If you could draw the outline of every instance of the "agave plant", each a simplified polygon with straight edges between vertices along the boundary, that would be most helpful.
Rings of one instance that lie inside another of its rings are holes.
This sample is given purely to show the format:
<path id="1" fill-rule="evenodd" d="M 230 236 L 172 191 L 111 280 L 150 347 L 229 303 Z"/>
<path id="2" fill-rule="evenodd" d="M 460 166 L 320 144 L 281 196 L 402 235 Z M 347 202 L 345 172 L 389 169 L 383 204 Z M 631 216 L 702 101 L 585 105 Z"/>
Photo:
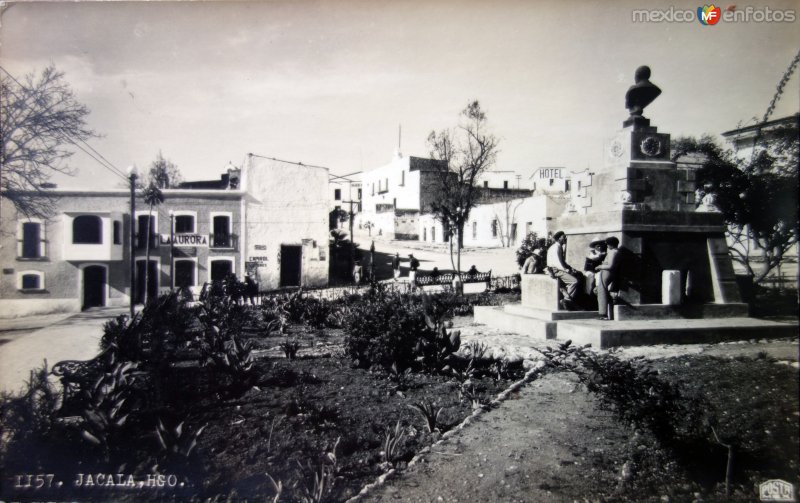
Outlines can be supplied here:
<path id="1" fill-rule="evenodd" d="M 394 429 L 387 428 L 382 450 L 381 454 L 385 462 L 392 466 L 397 461 L 399 453 L 399 447 L 405 435 L 405 431 L 401 426 L 400 421 L 398 421 Z"/>
<path id="2" fill-rule="evenodd" d="M 420 402 L 409 404 L 409 407 L 418 412 L 422 416 L 425 421 L 425 425 L 428 431 L 431 433 L 438 431 L 439 417 L 443 411 L 443 407 L 437 407 L 427 399 Z"/>
<path id="3" fill-rule="evenodd" d="M 108 372 L 101 374 L 94 383 L 83 390 L 81 401 L 83 406 L 80 414 L 82 418 L 81 429 L 81 436 L 89 442 L 102 447 L 107 451 L 112 437 L 118 430 L 124 426 L 128 418 L 128 414 L 123 414 L 122 409 L 130 395 L 132 384 L 138 374 L 136 370 L 138 364 L 131 362 L 119 362 Z"/>
<path id="4" fill-rule="evenodd" d="M 166 427 L 163 420 L 159 418 L 155 430 L 156 436 L 162 451 L 166 451 L 170 455 L 179 455 L 188 458 L 197 444 L 197 440 L 208 424 L 205 424 L 193 432 L 184 426 L 183 420 L 174 427 Z"/>

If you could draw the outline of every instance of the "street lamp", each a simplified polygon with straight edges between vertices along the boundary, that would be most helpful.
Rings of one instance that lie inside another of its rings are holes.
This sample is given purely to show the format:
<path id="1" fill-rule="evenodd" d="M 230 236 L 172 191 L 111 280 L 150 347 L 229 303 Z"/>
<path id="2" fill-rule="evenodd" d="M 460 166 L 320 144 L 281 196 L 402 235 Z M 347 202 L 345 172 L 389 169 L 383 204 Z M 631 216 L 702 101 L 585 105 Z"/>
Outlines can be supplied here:
<path id="1" fill-rule="evenodd" d="M 134 297 L 135 275 L 135 239 L 136 235 L 135 230 L 135 194 L 136 180 L 138 176 L 138 172 L 136 166 L 130 166 L 127 170 L 128 177 L 130 182 L 130 297 L 130 316 L 132 320 L 134 316 Z"/>

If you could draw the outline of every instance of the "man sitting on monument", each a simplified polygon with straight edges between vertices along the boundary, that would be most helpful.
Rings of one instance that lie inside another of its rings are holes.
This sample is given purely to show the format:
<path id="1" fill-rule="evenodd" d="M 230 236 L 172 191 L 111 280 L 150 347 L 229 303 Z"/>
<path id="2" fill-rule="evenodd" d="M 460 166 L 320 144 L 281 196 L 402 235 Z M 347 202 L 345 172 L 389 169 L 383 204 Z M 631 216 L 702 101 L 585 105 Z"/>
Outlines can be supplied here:
<path id="1" fill-rule="evenodd" d="M 540 248 L 536 248 L 532 253 L 524 262 L 522 268 L 522 274 L 543 274 L 543 262 L 542 251 Z"/>
<path id="2" fill-rule="evenodd" d="M 547 252 L 547 265 L 551 275 L 562 282 L 566 289 L 564 297 L 560 303 L 561 307 L 566 310 L 572 310 L 576 308 L 575 297 L 579 287 L 579 272 L 566 263 L 565 258 L 565 248 L 567 240 L 565 233 L 562 231 L 557 231 L 553 236 L 554 242 L 549 248 Z"/>
<path id="3" fill-rule="evenodd" d="M 608 251 L 603 263 L 595 268 L 598 273 L 596 277 L 597 283 L 598 315 L 600 319 L 608 320 L 613 319 L 613 312 L 610 308 L 613 303 L 611 296 L 617 289 L 619 262 L 619 239 L 613 236 L 606 238 Z"/>

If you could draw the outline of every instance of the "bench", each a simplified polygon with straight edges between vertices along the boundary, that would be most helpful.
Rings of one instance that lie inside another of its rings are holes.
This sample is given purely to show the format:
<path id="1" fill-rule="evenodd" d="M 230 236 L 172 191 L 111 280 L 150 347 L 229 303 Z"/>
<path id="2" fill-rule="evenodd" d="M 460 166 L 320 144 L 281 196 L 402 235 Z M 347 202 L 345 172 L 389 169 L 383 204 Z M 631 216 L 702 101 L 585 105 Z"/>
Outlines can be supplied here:
<path id="1" fill-rule="evenodd" d="M 452 285 L 454 279 L 456 275 L 453 273 L 443 273 L 436 275 L 427 274 L 425 275 L 418 275 L 415 282 L 419 286 Z M 472 283 L 486 283 L 487 289 L 491 283 L 491 269 L 487 272 L 480 272 L 472 274 L 462 273 L 461 278 L 463 284 Z"/>

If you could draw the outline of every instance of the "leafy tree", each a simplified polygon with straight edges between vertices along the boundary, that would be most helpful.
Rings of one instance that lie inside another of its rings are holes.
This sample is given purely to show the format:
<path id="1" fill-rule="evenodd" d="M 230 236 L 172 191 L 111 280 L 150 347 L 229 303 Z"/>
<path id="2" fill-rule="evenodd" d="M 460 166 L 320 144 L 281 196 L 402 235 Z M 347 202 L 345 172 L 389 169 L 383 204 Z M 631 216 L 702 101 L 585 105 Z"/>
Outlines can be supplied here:
<path id="1" fill-rule="evenodd" d="M 146 187 L 153 185 L 160 189 L 176 188 L 183 180 L 182 176 L 176 164 L 164 157 L 160 150 L 156 158 L 151 164 L 149 171 L 145 174 L 142 180 L 142 186 Z"/>
<path id="2" fill-rule="evenodd" d="M 6 73 L 0 74 L 0 135 L 2 139 L 2 149 L 0 153 L 0 187 L 3 196 L 13 203 L 18 212 L 28 217 L 47 218 L 53 214 L 54 198 L 41 188 L 54 173 L 74 174 L 73 170 L 66 162 L 75 153 L 69 149 L 69 145 L 77 145 L 99 135 L 85 123 L 90 110 L 77 100 L 72 90 L 64 78 L 64 74 L 51 65 L 45 68 L 38 76 L 33 73 L 29 74 L 20 82 Z"/>
<path id="3" fill-rule="evenodd" d="M 721 148 L 711 137 L 691 138 L 679 138 L 675 143 L 672 154 L 675 159 L 689 153 L 699 154 L 704 159 L 696 177 L 699 199 L 711 194 L 715 205 L 722 214 L 726 222 L 732 258 L 743 266 L 757 284 L 783 262 L 785 254 L 798 242 L 798 130 L 796 124 L 771 132 L 775 135 L 762 147 L 755 148 L 752 155 L 743 159 L 737 157 L 732 151 Z"/>
<path id="4" fill-rule="evenodd" d="M 472 101 L 461 113 L 461 123 L 453 130 L 432 131 L 428 137 L 431 158 L 442 162 L 435 164 L 438 171 L 439 197 L 431 209 L 445 228 L 456 234 L 457 262 L 452 265 L 460 276 L 461 251 L 463 247 L 463 232 L 471 211 L 478 201 L 479 189 L 476 184 L 479 177 L 494 164 L 498 150 L 498 140 L 494 135 L 487 133 L 487 118 L 478 101 Z M 452 234 L 450 240 L 452 262 L 453 240 Z"/>

